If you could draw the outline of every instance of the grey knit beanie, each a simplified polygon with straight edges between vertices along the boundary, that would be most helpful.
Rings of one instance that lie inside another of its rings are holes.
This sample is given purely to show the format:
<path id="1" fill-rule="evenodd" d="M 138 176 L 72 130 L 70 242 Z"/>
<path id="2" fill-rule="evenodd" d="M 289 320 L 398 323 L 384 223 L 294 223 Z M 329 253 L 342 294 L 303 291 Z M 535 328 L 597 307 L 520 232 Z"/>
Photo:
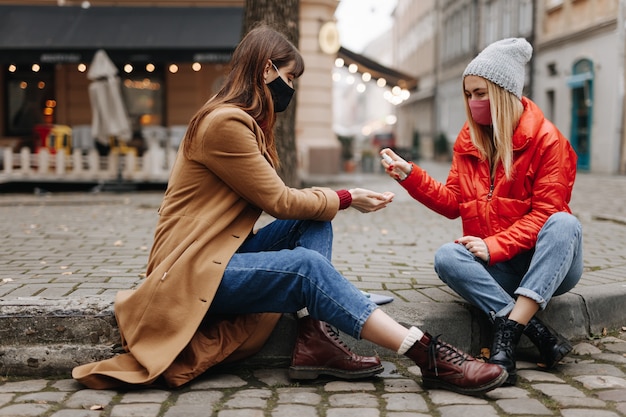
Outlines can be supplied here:
<path id="1" fill-rule="evenodd" d="M 532 56 L 533 49 L 529 42 L 522 38 L 507 38 L 493 43 L 484 48 L 468 65 L 463 74 L 463 78 L 468 75 L 474 75 L 482 77 L 500 86 L 506 90 L 512 93 L 521 99 L 525 78 L 525 66 Z"/>

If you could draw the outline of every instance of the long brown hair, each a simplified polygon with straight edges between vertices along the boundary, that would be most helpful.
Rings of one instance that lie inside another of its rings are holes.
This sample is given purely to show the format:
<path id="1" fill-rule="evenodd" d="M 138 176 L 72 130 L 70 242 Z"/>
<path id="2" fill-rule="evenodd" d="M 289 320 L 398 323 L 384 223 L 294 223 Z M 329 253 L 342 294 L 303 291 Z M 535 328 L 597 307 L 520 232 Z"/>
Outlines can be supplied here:
<path id="1" fill-rule="evenodd" d="M 469 106 L 468 97 L 464 94 L 467 118 L 472 142 L 483 158 L 490 162 L 492 178 L 495 174 L 495 168 L 502 163 L 506 178 L 510 180 L 513 174 L 512 170 L 513 156 L 513 135 L 523 111 L 523 106 L 518 97 L 490 81 L 485 79 L 491 108 L 492 126 L 480 125 L 473 120 Z"/>
<path id="2" fill-rule="evenodd" d="M 265 143 L 259 143 L 259 147 L 269 161 L 276 169 L 279 165 L 279 158 L 277 153 L 273 128 L 276 120 L 271 93 L 264 80 L 264 69 L 269 59 L 277 68 L 295 61 L 292 73 L 297 79 L 304 71 L 304 61 L 296 47 L 281 33 L 265 25 L 260 25 L 249 31 L 240 42 L 234 52 L 230 63 L 231 67 L 223 85 L 217 94 L 207 101 L 196 113 L 190 121 L 183 143 L 185 156 L 190 157 L 192 141 L 196 138 L 201 121 L 212 111 L 225 104 L 237 106 L 254 118 L 261 128 L 265 137 Z"/>

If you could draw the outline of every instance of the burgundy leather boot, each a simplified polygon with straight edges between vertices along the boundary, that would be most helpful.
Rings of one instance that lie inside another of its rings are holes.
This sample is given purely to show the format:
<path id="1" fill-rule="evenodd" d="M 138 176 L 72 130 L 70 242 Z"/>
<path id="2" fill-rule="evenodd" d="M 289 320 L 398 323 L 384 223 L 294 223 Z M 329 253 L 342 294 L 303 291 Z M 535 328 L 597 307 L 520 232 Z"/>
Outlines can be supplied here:
<path id="1" fill-rule="evenodd" d="M 298 320 L 298 335 L 292 355 L 292 362 L 288 372 L 290 378 L 297 380 L 308 380 L 317 378 L 320 374 L 333 376 L 344 379 L 354 379 L 370 377 L 382 372 L 384 369 L 378 357 L 366 357 L 354 354 L 343 341 L 339 340 L 339 333 L 327 323 L 316 320 L 307 316 Z"/>
<path id="2" fill-rule="evenodd" d="M 422 383 L 425 388 L 440 388 L 467 395 L 480 395 L 496 388 L 503 384 L 508 376 L 507 371 L 498 365 L 481 362 L 458 349 L 427 333 L 404 354 L 420 367 L 422 374 Z"/>

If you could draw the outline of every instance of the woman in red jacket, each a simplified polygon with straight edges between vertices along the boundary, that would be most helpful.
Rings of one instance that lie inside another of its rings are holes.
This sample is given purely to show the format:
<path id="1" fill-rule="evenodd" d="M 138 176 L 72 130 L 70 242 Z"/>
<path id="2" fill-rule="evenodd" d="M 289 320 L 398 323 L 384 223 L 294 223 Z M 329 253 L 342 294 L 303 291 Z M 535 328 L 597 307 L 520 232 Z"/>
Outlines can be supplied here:
<path id="1" fill-rule="evenodd" d="M 383 166 L 415 199 L 448 218 L 462 217 L 463 235 L 454 242 L 443 245 L 435 255 L 435 269 L 441 280 L 461 296 L 487 314 L 494 323 L 494 339 L 489 361 L 507 369 L 509 376 L 507 383 L 514 384 L 516 379 L 514 350 L 523 332 L 538 347 L 544 368 L 551 368 L 572 350 L 571 344 L 559 334 L 547 328 L 534 314 L 544 309 L 551 298 L 571 290 L 581 278 L 583 266 L 581 225 L 568 206 L 575 178 L 577 156 L 567 140 L 532 101 L 522 95 L 525 66 L 532 54 L 532 46 L 523 38 L 508 38 L 489 45 L 468 65 L 463 74 L 463 86 L 467 119 L 454 144 L 452 165 L 445 185 L 436 181 L 417 165 L 407 162 L 388 149 L 381 150 Z"/>

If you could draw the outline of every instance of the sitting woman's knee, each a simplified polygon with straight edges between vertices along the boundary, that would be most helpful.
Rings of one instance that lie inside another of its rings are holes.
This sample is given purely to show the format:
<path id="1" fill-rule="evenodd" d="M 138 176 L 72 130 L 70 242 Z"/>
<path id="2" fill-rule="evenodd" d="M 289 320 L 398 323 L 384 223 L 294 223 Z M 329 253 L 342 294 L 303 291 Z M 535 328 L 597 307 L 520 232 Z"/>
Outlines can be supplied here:
<path id="1" fill-rule="evenodd" d="M 443 245 L 436 251 L 434 259 L 434 266 L 435 270 L 442 280 L 443 280 L 441 272 L 445 271 L 448 267 L 452 265 L 457 257 L 460 249 L 464 249 L 462 245 L 455 243 L 450 242 Z"/>
<path id="2" fill-rule="evenodd" d="M 565 212 L 558 212 L 551 215 L 546 222 L 546 225 L 557 224 L 559 228 L 570 231 L 573 233 L 579 233 L 582 227 L 580 222 L 577 217 L 569 213 Z"/>

